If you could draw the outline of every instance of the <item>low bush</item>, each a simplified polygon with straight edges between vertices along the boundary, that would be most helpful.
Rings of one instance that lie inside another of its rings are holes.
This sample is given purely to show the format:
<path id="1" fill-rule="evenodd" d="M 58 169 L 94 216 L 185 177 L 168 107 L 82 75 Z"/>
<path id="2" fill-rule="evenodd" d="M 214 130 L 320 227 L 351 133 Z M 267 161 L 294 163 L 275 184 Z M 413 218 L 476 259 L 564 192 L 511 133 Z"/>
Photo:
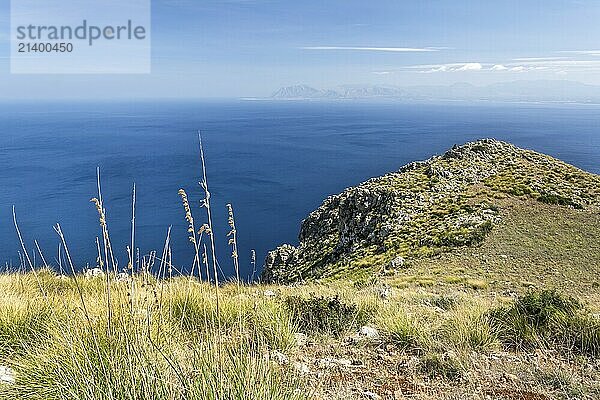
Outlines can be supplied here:
<path id="1" fill-rule="evenodd" d="M 286 298 L 285 305 L 299 331 L 309 334 L 316 333 L 330 334 L 337 337 L 351 328 L 364 325 L 369 319 L 371 314 L 370 310 L 360 308 L 355 304 L 349 304 L 342 301 L 339 296 L 330 297 L 318 296 L 313 295 L 309 298 L 303 298 L 299 296 L 290 296 Z"/>
<path id="2" fill-rule="evenodd" d="M 536 199 L 539 201 L 546 204 L 568 206 L 572 207 L 576 209 L 583 209 L 582 205 L 572 200 L 572 199 L 555 194 L 542 194 Z"/>
<path id="3" fill-rule="evenodd" d="M 572 297 L 562 295 L 553 290 L 531 291 L 518 298 L 512 305 L 491 310 L 488 314 L 489 322 L 493 331 L 505 345 L 514 348 L 538 347 L 543 346 L 558 347 L 580 354 L 597 357 L 600 353 L 600 321 L 590 316 L 581 303 Z"/>

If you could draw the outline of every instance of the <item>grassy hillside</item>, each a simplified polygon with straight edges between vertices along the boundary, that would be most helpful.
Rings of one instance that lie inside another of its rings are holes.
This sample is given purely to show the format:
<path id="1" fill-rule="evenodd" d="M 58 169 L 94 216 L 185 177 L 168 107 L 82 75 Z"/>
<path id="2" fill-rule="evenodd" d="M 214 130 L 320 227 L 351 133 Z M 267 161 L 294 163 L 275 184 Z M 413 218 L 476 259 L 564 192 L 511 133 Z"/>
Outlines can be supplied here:
<path id="1" fill-rule="evenodd" d="M 328 199 L 303 222 L 300 247 L 283 246 L 269 255 L 263 277 L 280 283 L 245 284 L 236 280 L 217 285 L 201 281 L 198 276 L 217 278 L 216 255 L 208 251 L 213 243 L 211 220 L 202 225 L 195 218 L 186 192 L 180 191 L 195 257 L 191 276 L 172 276 L 168 235 L 162 256 L 146 255 L 135 272 L 132 252 L 123 273 L 116 273 L 101 193 L 94 201 L 103 235 L 98 244 L 99 268 L 95 274 L 58 275 L 50 266 L 0 275 L 0 399 L 64 400 L 128 399 L 186 400 L 205 399 L 476 399 L 531 400 L 600 398 L 600 246 L 599 177 L 540 154 L 495 141 L 481 141 L 454 148 L 441 157 L 403 167 L 399 172 L 376 178 Z M 230 207 L 232 259 L 237 269 L 235 220 Z M 204 177 L 204 211 L 210 211 L 210 194 Z M 57 225 L 64 250 L 68 248 Z"/>
<path id="2" fill-rule="evenodd" d="M 600 304 L 600 213 L 596 210 L 580 210 L 553 205 L 542 204 L 536 201 L 511 199 L 502 201 L 502 221 L 494 228 L 480 245 L 468 248 L 458 248 L 431 258 L 414 260 L 409 267 L 397 272 L 397 277 L 392 281 L 397 285 L 404 285 L 403 281 L 411 281 L 415 277 L 433 280 L 434 284 L 443 286 L 452 285 L 464 286 L 468 280 L 478 280 L 481 286 L 497 292 L 518 292 L 531 288 L 556 288 L 585 299 L 593 304 Z"/>
<path id="3" fill-rule="evenodd" d="M 568 296 L 538 290 L 514 299 L 473 284 L 424 283 L 427 277 L 420 277 L 400 289 L 396 278 L 358 286 L 344 281 L 296 286 L 253 285 L 239 287 L 233 283 L 221 286 L 218 295 L 214 286 L 183 278 L 161 282 L 138 275 L 133 283 L 125 281 L 111 283 L 111 304 L 107 303 L 105 278 L 64 278 L 47 271 L 38 271 L 38 279 L 30 273 L 0 276 L 0 365 L 10 368 L 14 383 L 0 383 L 0 399 L 401 399 L 406 398 L 429 399 L 594 399 L 600 397 L 600 321 L 596 318 L 597 304 L 580 304 Z M 41 295 L 39 282 L 46 294 Z"/>

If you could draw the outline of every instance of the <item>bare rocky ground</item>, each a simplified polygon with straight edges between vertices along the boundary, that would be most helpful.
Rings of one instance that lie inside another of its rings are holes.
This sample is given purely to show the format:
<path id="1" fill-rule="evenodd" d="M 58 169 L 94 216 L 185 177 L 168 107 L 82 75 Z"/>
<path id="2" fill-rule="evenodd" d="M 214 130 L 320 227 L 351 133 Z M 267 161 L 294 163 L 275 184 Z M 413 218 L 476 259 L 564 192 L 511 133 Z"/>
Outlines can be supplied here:
<path id="1" fill-rule="evenodd" d="M 366 340 L 359 345 L 350 342 L 322 343 L 308 343 L 288 358 L 295 367 L 302 370 L 315 389 L 315 397 L 322 399 L 446 399 L 450 400 L 469 399 L 478 400 L 499 399 L 514 400 L 581 399 L 597 399 L 600 395 L 600 361 L 566 356 L 557 351 L 539 350 L 528 352 L 492 351 L 488 353 L 472 352 L 460 355 L 450 350 L 441 356 L 457 361 L 461 369 L 459 376 L 446 377 L 443 370 L 429 369 L 424 365 L 422 354 L 400 350 L 394 346 L 377 340 Z"/>

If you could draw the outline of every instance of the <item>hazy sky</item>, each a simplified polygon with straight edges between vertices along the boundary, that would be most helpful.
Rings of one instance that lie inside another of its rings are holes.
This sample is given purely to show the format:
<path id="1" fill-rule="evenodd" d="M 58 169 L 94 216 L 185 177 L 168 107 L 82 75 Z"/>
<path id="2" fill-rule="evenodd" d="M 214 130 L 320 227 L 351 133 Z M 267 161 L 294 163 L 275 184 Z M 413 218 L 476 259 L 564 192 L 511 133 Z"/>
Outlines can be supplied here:
<path id="1" fill-rule="evenodd" d="M 6 99 L 72 97 L 86 98 L 147 97 L 209 97 L 266 96 L 281 86 L 303 83 L 322 88 L 345 84 L 390 84 L 394 85 L 470 83 L 479 85 L 501 81 L 543 79 L 565 79 L 600 85 L 600 0 L 420 0 L 416 1 L 314 0 L 292 1 L 258 0 L 153 0 L 152 5 L 152 73 L 145 75 L 11 75 L 9 65 L 9 2 L 4 0 L 0 9 L 0 97 Z"/>

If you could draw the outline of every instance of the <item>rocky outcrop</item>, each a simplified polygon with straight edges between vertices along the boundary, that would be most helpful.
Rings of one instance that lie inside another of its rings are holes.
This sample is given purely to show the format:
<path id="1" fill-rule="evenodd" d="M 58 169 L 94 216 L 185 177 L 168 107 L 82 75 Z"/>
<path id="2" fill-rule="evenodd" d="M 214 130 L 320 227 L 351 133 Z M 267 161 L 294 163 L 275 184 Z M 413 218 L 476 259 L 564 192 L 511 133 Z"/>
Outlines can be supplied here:
<path id="1" fill-rule="evenodd" d="M 442 155 L 406 165 L 396 172 L 372 179 L 328 198 L 302 222 L 299 237 L 300 246 L 284 245 L 268 253 L 262 275 L 264 281 L 288 282 L 347 274 L 361 274 L 400 268 L 411 258 L 430 255 L 453 247 L 474 245 L 480 242 L 500 219 L 499 199 L 511 197 L 536 199 L 543 202 L 576 208 L 597 207 L 600 193 L 600 177 L 583 171 L 546 155 L 518 148 L 511 144 L 491 139 L 485 139 L 452 148 Z"/>

